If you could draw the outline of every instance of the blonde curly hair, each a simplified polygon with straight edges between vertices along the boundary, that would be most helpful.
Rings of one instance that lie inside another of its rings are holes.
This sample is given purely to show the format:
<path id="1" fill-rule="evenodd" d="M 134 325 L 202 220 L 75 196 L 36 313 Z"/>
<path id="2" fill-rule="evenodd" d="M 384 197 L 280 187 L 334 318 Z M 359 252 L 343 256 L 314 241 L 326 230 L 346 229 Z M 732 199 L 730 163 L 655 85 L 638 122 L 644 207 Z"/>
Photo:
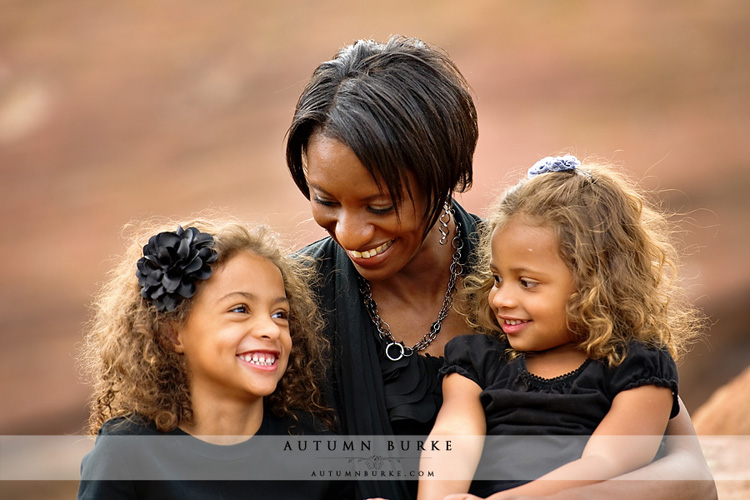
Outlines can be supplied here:
<path id="1" fill-rule="evenodd" d="M 288 415 L 297 420 L 295 411 L 311 412 L 329 427 L 333 424 L 330 410 L 324 406 L 321 387 L 325 374 L 325 363 L 330 347 L 322 334 L 323 322 L 310 287 L 314 278 L 311 267 L 298 258 L 292 258 L 283 250 L 277 235 L 262 225 L 252 229 L 232 219 L 213 221 L 196 219 L 191 221 L 151 221 L 126 226 L 132 234 L 131 243 L 93 302 L 93 317 L 89 323 L 79 361 L 84 373 L 94 388 L 90 404 L 89 433 L 96 434 L 104 422 L 115 417 L 139 415 L 154 423 L 160 431 L 168 432 L 185 423 L 192 423 L 193 415 L 184 356 L 175 352 L 173 325 L 183 324 L 190 312 L 192 300 L 183 300 L 172 312 L 159 312 L 154 304 L 141 297 L 136 272 L 136 264 L 149 237 L 162 231 L 174 231 L 178 226 L 195 228 L 213 236 L 218 259 L 210 266 L 215 270 L 239 252 L 248 251 L 267 259 L 280 269 L 290 306 L 290 330 L 292 345 L 288 367 L 274 392 L 266 398 L 268 408 L 278 416 Z"/>
<path id="2" fill-rule="evenodd" d="M 488 302 L 488 296 L 494 282 L 490 269 L 492 233 L 522 214 L 538 225 L 552 229 L 557 237 L 560 256 L 574 276 L 576 290 L 567 303 L 568 326 L 576 336 L 580 348 L 592 359 L 604 359 L 612 366 L 617 366 L 624 359 L 629 341 L 636 340 L 650 346 L 667 348 L 676 361 L 699 336 L 705 325 L 705 316 L 690 303 L 678 278 L 679 262 L 667 216 L 649 204 L 628 179 L 607 165 L 591 161 L 572 171 L 547 173 L 523 180 L 506 191 L 491 209 L 486 224 L 481 230 L 479 250 L 474 273 L 465 279 L 463 313 L 473 328 L 505 338 Z"/>

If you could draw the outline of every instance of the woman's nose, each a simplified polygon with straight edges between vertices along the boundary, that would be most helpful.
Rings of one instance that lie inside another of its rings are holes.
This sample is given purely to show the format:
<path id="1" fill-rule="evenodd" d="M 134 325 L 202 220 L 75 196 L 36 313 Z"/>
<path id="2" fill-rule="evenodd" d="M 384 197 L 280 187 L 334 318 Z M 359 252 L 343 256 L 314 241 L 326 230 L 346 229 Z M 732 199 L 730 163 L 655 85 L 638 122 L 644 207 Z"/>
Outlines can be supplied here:
<path id="1" fill-rule="evenodd" d="M 345 249 L 350 250 L 358 250 L 371 241 L 374 233 L 374 228 L 366 219 L 355 214 L 342 212 L 335 224 L 333 230 L 336 241 Z"/>

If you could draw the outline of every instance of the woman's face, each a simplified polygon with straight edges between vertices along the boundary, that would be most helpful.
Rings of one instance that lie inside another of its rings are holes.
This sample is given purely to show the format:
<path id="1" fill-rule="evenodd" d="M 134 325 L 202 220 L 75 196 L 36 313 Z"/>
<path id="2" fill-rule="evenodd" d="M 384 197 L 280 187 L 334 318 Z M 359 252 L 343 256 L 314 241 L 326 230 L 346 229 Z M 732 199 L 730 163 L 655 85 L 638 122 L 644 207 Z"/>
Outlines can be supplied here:
<path id="1" fill-rule="evenodd" d="M 307 149 L 307 174 L 313 218 L 346 252 L 359 273 L 369 281 L 378 281 L 394 275 L 404 268 L 421 251 L 425 226 L 424 216 L 425 200 L 412 174 L 407 172 L 406 180 L 412 188 L 413 201 L 405 190 L 397 212 L 385 186 L 381 189 L 351 149 L 341 142 L 317 133 L 311 136 Z"/>
<path id="2" fill-rule="evenodd" d="M 272 393 L 286 370 L 292 343 L 289 326 L 289 306 L 280 270 L 269 260 L 247 251 L 243 251 L 226 260 L 202 286 L 194 298 L 187 320 L 177 328 L 176 351 L 184 354 L 188 368 L 191 399 L 204 397 L 214 402 L 235 401 L 255 401 Z"/>

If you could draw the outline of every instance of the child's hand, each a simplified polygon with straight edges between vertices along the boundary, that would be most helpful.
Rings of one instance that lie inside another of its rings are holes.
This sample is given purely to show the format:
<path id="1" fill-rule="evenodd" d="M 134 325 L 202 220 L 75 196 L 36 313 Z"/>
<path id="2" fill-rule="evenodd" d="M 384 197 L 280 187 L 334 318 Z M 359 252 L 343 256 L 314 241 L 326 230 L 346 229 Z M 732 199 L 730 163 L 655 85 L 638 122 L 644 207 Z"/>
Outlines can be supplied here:
<path id="1" fill-rule="evenodd" d="M 467 493 L 461 493 L 459 494 L 452 494 L 447 496 L 442 500 L 482 500 L 481 498 Z"/>

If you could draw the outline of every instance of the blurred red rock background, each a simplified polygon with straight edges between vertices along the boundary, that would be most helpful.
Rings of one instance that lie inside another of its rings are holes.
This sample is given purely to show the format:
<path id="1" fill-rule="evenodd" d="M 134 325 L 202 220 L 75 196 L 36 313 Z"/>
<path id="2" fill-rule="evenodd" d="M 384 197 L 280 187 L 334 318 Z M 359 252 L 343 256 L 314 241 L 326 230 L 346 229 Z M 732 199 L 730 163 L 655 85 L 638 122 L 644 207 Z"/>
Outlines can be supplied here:
<path id="1" fill-rule="evenodd" d="M 184 217 L 207 208 L 223 210 L 250 221 L 265 222 L 287 235 L 292 247 L 322 236 L 284 167 L 283 139 L 298 95 L 316 65 L 358 38 L 384 39 L 395 33 L 419 37 L 445 48 L 474 88 L 480 123 L 474 188 L 459 199 L 480 215 L 494 195 L 540 157 L 565 151 L 615 160 L 669 209 L 677 212 L 687 253 L 685 272 L 693 299 L 712 317 L 712 329 L 681 366 L 681 393 L 691 412 L 750 364 L 750 338 L 745 334 L 750 300 L 750 265 L 748 261 L 750 193 L 750 5 L 745 0 L 596 2 L 510 1 L 435 2 L 430 0 L 364 2 L 306 1 L 252 2 L 41 0 L 3 0 L 0 4 L 0 204 L 3 218 L 0 252 L 0 434 L 81 434 L 86 416 L 87 387 L 80 382 L 74 360 L 92 296 L 122 246 L 121 229 L 126 222 L 155 215 Z M 735 396 L 747 407 L 747 392 Z"/>

